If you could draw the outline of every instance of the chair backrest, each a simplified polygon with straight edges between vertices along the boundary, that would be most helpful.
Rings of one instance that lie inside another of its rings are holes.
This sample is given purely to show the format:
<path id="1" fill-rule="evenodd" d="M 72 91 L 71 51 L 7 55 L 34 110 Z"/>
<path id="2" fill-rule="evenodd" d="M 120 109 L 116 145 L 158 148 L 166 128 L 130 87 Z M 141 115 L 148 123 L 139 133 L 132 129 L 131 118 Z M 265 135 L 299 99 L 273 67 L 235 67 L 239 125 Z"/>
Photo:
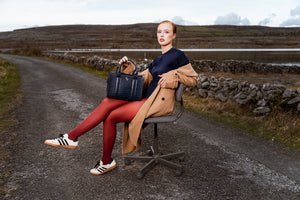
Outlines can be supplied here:
<path id="1" fill-rule="evenodd" d="M 180 111 L 177 115 L 177 119 L 179 119 L 181 116 L 184 110 L 183 100 L 182 97 L 184 85 L 183 83 L 180 83 L 177 89 L 176 88 L 175 99 L 178 103 L 179 101 L 181 106 Z"/>
<path id="2" fill-rule="evenodd" d="M 175 99 L 176 101 L 181 102 L 182 100 L 183 86 L 185 85 L 182 83 L 180 83 L 177 89 L 176 88 Z"/>

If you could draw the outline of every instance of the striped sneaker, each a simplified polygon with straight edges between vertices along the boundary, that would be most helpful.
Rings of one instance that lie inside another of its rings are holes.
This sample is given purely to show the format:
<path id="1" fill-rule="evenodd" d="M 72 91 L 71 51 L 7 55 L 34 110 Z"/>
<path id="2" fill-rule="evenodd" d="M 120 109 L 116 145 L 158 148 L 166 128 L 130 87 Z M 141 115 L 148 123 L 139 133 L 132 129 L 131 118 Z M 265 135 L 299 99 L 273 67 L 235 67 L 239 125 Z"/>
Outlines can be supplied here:
<path id="1" fill-rule="evenodd" d="M 117 166 L 115 161 L 114 159 L 111 163 L 104 165 L 102 161 L 98 162 L 100 161 L 98 161 L 94 168 L 90 170 L 90 173 L 94 175 L 100 175 L 105 173 L 113 169 Z"/>
<path id="2" fill-rule="evenodd" d="M 57 147 L 73 148 L 73 149 L 77 148 L 78 144 L 78 141 L 77 140 L 75 141 L 68 138 L 68 134 L 63 134 L 65 135 L 60 134 L 58 138 L 54 139 L 49 139 L 44 142 L 45 144 Z"/>

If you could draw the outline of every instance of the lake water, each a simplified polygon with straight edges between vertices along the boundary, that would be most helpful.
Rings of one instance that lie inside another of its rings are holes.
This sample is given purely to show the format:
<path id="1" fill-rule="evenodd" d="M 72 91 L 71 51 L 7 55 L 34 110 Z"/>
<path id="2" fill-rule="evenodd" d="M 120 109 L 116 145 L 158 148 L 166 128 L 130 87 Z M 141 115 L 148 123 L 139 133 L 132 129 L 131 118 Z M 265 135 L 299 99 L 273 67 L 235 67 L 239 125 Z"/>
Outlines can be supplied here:
<path id="1" fill-rule="evenodd" d="M 186 54 L 189 59 L 200 60 L 214 60 L 218 61 L 227 60 L 248 60 L 256 62 L 289 65 L 296 65 L 300 66 L 300 48 L 292 48 L 294 49 L 284 48 L 276 49 L 271 49 L 181 49 Z M 140 58 L 142 59 L 146 58 L 148 59 L 152 59 L 162 54 L 160 49 L 71 49 L 69 50 L 54 50 L 50 52 L 63 53 L 69 53 L 81 55 L 91 54 L 101 56 L 106 56 L 110 57 L 114 59 L 119 59 L 125 55 L 134 59 Z"/>

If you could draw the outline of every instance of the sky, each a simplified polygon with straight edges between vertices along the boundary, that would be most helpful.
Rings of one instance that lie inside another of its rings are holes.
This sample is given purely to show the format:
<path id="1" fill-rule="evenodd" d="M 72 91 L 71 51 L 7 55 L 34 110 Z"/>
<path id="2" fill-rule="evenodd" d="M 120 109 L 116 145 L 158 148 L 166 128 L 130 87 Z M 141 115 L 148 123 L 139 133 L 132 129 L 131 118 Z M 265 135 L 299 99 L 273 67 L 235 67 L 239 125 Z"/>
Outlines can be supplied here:
<path id="1" fill-rule="evenodd" d="M 85 24 L 124 24 L 147 23 L 156 23 L 167 19 L 181 25 L 213 25 L 217 24 L 238 25 L 259 25 L 275 27 L 300 27 L 300 0 L 249 0 L 245 1 L 241 0 L 145 0 L 0 0 L 0 32 L 24 28 L 54 25 Z"/>

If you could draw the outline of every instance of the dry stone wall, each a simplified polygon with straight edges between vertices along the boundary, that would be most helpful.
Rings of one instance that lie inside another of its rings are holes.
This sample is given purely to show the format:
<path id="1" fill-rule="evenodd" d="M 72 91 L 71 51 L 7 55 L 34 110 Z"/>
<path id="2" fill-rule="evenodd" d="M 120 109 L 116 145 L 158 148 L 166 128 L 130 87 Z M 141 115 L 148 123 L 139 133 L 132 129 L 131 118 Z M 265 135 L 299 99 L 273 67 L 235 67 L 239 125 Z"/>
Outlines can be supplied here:
<path id="1" fill-rule="evenodd" d="M 219 100 L 223 102 L 232 101 L 240 105 L 247 105 L 253 108 L 253 113 L 258 114 L 266 114 L 277 108 L 290 109 L 296 110 L 300 111 L 300 89 L 293 91 L 280 84 L 256 84 L 250 83 L 246 81 L 242 82 L 229 78 L 219 77 L 221 78 L 216 78 L 213 76 L 208 77 L 202 74 L 199 74 L 199 80 L 196 87 L 187 89 L 191 93 L 197 93 L 200 97 L 205 98 L 211 97 L 215 99 Z"/>
<path id="2" fill-rule="evenodd" d="M 232 78 L 227 78 L 223 77 L 217 78 L 213 76 L 208 77 L 200 73 L 199 76 L 199 80 L 194 88 L 186 88 L 187 91 L 194 95 L 195 94 L 202 98 L 213 98 L 223 102 L 231 101 L 243 106 L 249 106 L 255 114 L 267 114 L 279 108 L 290 110 L 300 111 L 300 89 L 293 91 L 281 84 L 272 84 L 268 83 L 264 84 L 255 84 L 244 81 L 233 80 Z M 288 67 L 279 65 L 262 64 L 248 61 L 226 61 L 222 63 L 218 63 L 214 61 L 207 60 L 205 61 L 190 61 L 196 71 L 209 72 L 224 72 L 239 73 L 256 72 L 289 73 L 300 74 L 300 67 L 296 66 L 292 66 Z M 64 54 L 45 54 L 48 56 L 55 59 L 65 60 L 69 60 L 75 63 L 85 63 L 93 66 L 98 69 L 105 70 L 111 70 L 118 65 L 118 61 L 102 58 L 97 56 L 87 57 Z M 145 70 L 151 61 L 145 60 L 136 63 L 139 71 Z"/>

